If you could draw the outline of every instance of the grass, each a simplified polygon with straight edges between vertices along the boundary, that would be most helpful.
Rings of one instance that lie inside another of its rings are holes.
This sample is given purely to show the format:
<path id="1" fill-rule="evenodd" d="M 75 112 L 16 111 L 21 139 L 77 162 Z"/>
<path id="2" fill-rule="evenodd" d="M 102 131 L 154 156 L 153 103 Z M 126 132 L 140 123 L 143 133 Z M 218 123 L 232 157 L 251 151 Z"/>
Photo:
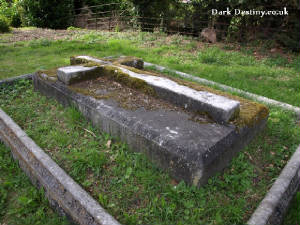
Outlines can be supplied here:
<path id="1" fill-rule="evenodd" d="M 281 55 L 274 55 L 269 57 L 265 57 L 259 60 L 243 48 L 239 51 L 229 50 L 222 46 L 213 46 L 204 44 L 190 38 L 177 35 L 169 36 L 159 33 L 127 32 L 129 33 L 111 32 L 86 32 L 82 34 L 78 31 L 71 40 L 60 40 L 54 41 L 45 39 L 41 39 L 28 42 L 18 42 L 11 44 L 0 45 L 0 60 L 1 64 L 0 73 L 0 79 L 17 75 L 36 71 L 40 69 L 46 69 L 69 64 L 69 56 L 74 55 L 85 54 L 100 57 L 114 55 L 130 55 L 140 57 L 147 61 L 166 66 L 170 68 L 186 72 L 204 78 L 218 82 L 247 91 L 298 106 L 300 106 L 300 75 L 299 71 L 300 57 L 292 54 L 289 59 Z"/>
<path id="2" fill-rule="evenodd" d="M 298 191 L 296 195 L 292 201 L 286 216 L 285 217 L 283 221 L 282 225 L 299 225 L 300 223 L 300 215 L 299 210 L 300 212 L 300 192 Z"/>
<path id="3" fill-rule="evenodd" d="M 97 131 L 74 109 L 65 109 L 55 102 L 47 100 L 33 91 L 31 84 L 21 82 L 16 85 L 15 89 L 5 88 L 0 90 L 0 104 L 30 136 L 109 211 L 125 224 L 242 224 L 247 220 L 299 143 L 299 124 L 293 114 L 274 107 L 272 107 L 266 131 L 258 137 L 235 159 L 223 175 L 219 174 L 210 180 L 209 184 L 198 190 L 181 183 L 177 183 L 146 160 L 142 155 L 130 152 L 126 145 L 113 139 L 108 135 Z M 236 46 L 203 44 L 191 38 L 177 35 L 169 36 L 162 33 L 124 32 L 82 32 L 78 31 L 69 39 L 55 41 L 43 39 L 26 42 L 17 42 L 10 44 L 0 44 L 0 79 L 22 74 L 69 64 L 69 56 L 83 54 L 99 57 L 111 55 L 133 55 L 148 61 L 193 74 L 211 80 L 291 104 L 300 106 L 299 75 L 300 57 L 296 55 L 283 56 L 278 54 L 268 56 L 266 48 L 259 54 L 266 54 L 258 60 L 256 56 L 256 49 L 248 46 L 241 46 L 237 52 Z M 0 222 L 28 224 L 51 224 L 52 211 L 47 221 L 41 218 L 48 217 L 50 211 L 41 199 L 41 192 L 36 195 L 26 194 L 34 192 L 25 188 L 23 193 L 34 202 L 39 202 L 43 209 L 40 217 L 31 212 L 18 218 L 7 206 L 16 207 L 19 211 L 34 209 L 26 204 L 20 205 L 15 198 L 5 198 L 5 217 L 1 216 L 1 208 L 4 197 L 0 199 Z M 296 205 L 300 203 L 298 195 L 284 224 L 296 224 L 300 222 Z M 1 185 L 1 197 L 6 193 L 16 193 L 15 189 Z M 12 171 L 3 174 L 1 168 L 0 181 L 10 179 Z M 13 34 L 0 34 L 0 42 L 6 42 Z M 10 163 L 10 158 L 6 157 L 5 161 Z M 85 130 L 95 133 L 95 137 Z M 0 145 L 0 155 L 3 149 Z M 35 213 L 40 210 L 34 208 Z"/>
<path id="4" fill-rule="evenodd" d="M 22 171 L 10 155 L 10 150 L 0 143 L 0 224 L 11 225 L 58 225 L 56 224 L 65 225 L 71 224 L 64 218 L 60 217 L 49 207 L 49 203 L 45 198 L 43 192 L 38 190 L 31 184 L 29 179 Z"/>
<path id="5" fill-rule="evenodd" d="M 272 107 L 266 130 L 260 135 L 241 153 L 235 158 L 223 174 L 218 174 L 209 180 L 208 184 L 199 189 L 175 181 L 148 161 L 143 155 L 131 151 L 125 144 L 113 139 L 109 135 L 95 129 L 73 108 L 64 108 L 56 102 L 48 99 L 33 91 L 33 87 L 29 81 L 20 81 L 13 87 L 1 88 L 0 93 L 0 105 L 27 133 L 40 146 L 62 167 L 113 215 L 123 224 L 242 224 L 246 222 L 274 181 L 299 143 L 300 129 L 294 114 Z"/>

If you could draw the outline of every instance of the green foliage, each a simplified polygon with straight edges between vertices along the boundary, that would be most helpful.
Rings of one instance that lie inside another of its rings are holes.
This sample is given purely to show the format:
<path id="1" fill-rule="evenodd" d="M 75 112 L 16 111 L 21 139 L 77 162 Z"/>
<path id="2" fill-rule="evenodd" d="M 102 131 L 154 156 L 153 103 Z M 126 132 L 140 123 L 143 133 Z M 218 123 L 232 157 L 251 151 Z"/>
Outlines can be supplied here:
<path id="1" fill-rule="evenodd" d="M 177 8 L 177 1 L 171 0 L 128 0 L 128 2 L 131 2 L 134 6 L 134 11 L 135 9 L 137 15 L 141 17 L 143 17 L 138 20 L 140 21 L 142 30 L 149 31 L 153 31 L 155 25 L 156 23 L 156 26 L 161 23 L 162 19 L 168 20 L 171 17 L 176 15 L 171 15 L 172 9 Z"/>
<path id="2" fill-rule="evenodd" d="M 76 31 L 77 30 L 82 30 L 82 28 L 78 28 L 73 26 L 69 26 L 68 28 L 67 26 L 67 30 L 75 31 L 74 30 Z"/>
<path id="3" fill-rule="evenodd" d="M 10 30 L 9 26 L 9 22 L 7 18 L 5 16 L 1 15 L 0 16 L 0 31 L 1 33 L 8 32 Z"/>
<path id="4" fill-rule="evenodd" d="M 47 199 L 45 198 L 43 190 L 38 190 L 34 187 L 33 187 L 28 178 L 21 170 L 16 162 L 11 157 L 9 149 L 5 147 L 3 143 L 0 143 L 0 224 L 30 225 L 35 224 L 55 225 L 57 224 L 66 225 L 70 224 L 67 220 L 57 215 L 50 207 Z M 17 84 L 18 88 L 28 86 L 28 82 Z"/>
<path id="5" fill-rule="evenodd" d="M 300 192 L 298 191 L 295 196 L 293 200 L 292 201 L 286 216 L 285 217 L 283 221 L 282 225 L 295 225 L 300 223 L 300 212 L 299 214 L 300 208 Z"/>
<path id="6" fill-rule="evenodd" d="M 74 9 L 73 0 L 56 0 L 52 1 L 38 0 L 24 0 L 21 2 L 23 10 L 22 17 L 22 21 L 23 25 L 27 26 L 48 27 L 46 28 L 61 29 L 66 28 L 71 25 L 73 21 Z"/>
<path id="7" fill-rule="evenodd" d="M 8 2 L 5 0 L 0 0 L 0 16 L 2 15 L 6 17 L 8 20 L 10 25 L 14 27 L 18 27 L 21 25 L 20 12 L 21 8 L 20 7 L 20 1 L 18 0 L 13 0 L 12 2 Z"/>
<path id="8" fill-rule="evenodd" d="M 217 47 L 208 47 L 210 48 L 206 48 L 198 53 L 198 58 L 201 63 L 210 64 L 223 65 L 233 65 L 248 66 L 252 66 L 256 64 L 258 64 L 257 63 L 254 57 L 241 55 L 240 53 L 236 52 L 227 52 Z"/>

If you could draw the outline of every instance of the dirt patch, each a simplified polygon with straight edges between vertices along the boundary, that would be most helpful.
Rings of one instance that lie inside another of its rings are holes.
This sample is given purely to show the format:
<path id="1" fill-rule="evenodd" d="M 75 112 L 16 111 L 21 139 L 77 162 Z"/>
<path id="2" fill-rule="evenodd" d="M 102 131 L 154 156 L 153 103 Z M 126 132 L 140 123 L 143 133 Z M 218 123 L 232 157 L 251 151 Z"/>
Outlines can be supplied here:
<path id="1" fill-rule="evenodd" d="M 1 34 L 0 37 L 0 43 L 14 43 L 20 41 L 29 41 L 33 40 L 42 39 L 56 40 L 63 39 L 72 40 L 75 34 L 81 33 L 80 34 L 88 32 L 89 31 L 81 30 L 80 31 L 74 30 L 55 30 L 51 29 L 35 28 L 13 28 L 11 32 L 4 37 L 1 38 Z"/>

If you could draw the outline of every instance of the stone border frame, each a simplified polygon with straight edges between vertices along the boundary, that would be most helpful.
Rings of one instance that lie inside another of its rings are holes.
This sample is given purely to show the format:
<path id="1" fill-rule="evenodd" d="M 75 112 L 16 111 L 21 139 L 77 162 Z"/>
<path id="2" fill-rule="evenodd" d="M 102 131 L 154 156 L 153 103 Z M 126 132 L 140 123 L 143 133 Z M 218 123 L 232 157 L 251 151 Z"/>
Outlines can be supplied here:
<path id="1" fill-rule="evenodd" d="M 26 134 L 8 115 L 0 109 L 0 141 L 10 148 L 14 159 L 18 161 L 20 166 L 38 189 L 43 188 L 46 196 L 49 199 L 50 205 L 54 207 L 61 215 L 65 215 L 73 221 L 81 225 L 121 225 L 109 214 L 84 190 L 62 169 L 30 138 Z M 10 84 L 19 79 L 29 79 L 32 77 L 28 75 L 7 80 L 9 81 L 0 82 L 0 84 Z"/>
<path id="2" fill-rule="evenodd" d="M 23 74 L 25 75 L 21 75 L 19 76 L 6 79 L 0 80 L 0 86 L 6 85 L 10 85 L 14 83 L 16 81 L 22 79 L 27 79 L 31 80 L 33 75 L 35 74 Z"/>
<path id="3" fill-rule="evenodd" d="M 13 120 L 0 109 L 0 141 L 3 141 L 7 146 L 11 147 L 11 151 L 14 158 L 19 161 L 20 166 L 30 178 L 34 185 L 39 188 L 43 187 L 51 205 L 63 215 L 67 215 L 72 220 L 82 225 L 109 225 L 121 225 L 109 214 L 89 195 L 71 178 L 41 149 L 37 146 Z M 297 149 L 281 173 L 247 223 L 249 225 L 280 225 L 284 215 L 294 195 L 300 187 L 300 144 Z M 28 74 L 4 80 L 0 80 L 0 86 L 7 84 L 9 85 L 20 79 L 32 79 L 32 74 Z M 276 105 L 285 109 L 299 113 L 298 108 L 285 103 L 276 101 Z M 229 92 L 239 90 L 241 94 L 245 91 L 228 87 Z M 266 98 L 249 93 L 251 95 L 258 97 L 257 100 Z M 213 84 L 222 85 L 217 83 L 213 82 Z"/>
<path id="4" fill-rule="evenodd" d="M 288 208 L 289 204 L 297 190 L 299 190 L 300 178 L 300 144 L 297 149 L 288 162 L 275 182 L 249 220 L 247 225 L 272 225 L 281 224 L 284 215 Z"/>

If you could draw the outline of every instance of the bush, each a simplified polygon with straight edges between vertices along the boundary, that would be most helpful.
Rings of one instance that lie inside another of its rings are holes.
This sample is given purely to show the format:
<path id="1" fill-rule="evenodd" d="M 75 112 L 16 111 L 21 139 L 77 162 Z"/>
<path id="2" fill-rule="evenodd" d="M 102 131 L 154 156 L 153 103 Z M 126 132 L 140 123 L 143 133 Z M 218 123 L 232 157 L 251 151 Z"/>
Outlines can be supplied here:
<path id="1" fill-rule="evenodd" d="M 20 7 L 20 2 L 19 0 L 15 0 L 9 3 L 8 2 L 4 0 L 0 0 L 0 15 L 5 16 L 9 22 L 9 26 L 10 25 L 14 27 L 18 27 L 21 25 L 20 12 L 21 8 Z"/>
<path id="2" fill-rule="evenodd" d="M 63 29 L 68 27 L 73 24 L 74 10 L 74 4 L 73 0 L 55 0 L 51 1 L 41 0 L 23 0 L 21 3 L 23 10 L 21 17 L 22 23 L 25 26 L 32 26 L 49 28 L 58 29 Z"/>
<path id="3" fill-rule="evenodd" d="M 9 27 L 9 22 L 7 18 L 5 16 L 1 15 L 0 16 L 0 32 L 2 32 L 0 33 L 7 32 L 10 30 Z"/>
<path id="4" fill-rule="evenodd" d="M 15 0 L 12 5 L 11 8 L 11 12 L 10 23 L 11 21 L 10 25 L 14 27 L 20 27 L 21 25 L 21 14 L 20 16 L 22 9 L 21 5 L 20 7 L 20 2 L 19 0 Z"/>

